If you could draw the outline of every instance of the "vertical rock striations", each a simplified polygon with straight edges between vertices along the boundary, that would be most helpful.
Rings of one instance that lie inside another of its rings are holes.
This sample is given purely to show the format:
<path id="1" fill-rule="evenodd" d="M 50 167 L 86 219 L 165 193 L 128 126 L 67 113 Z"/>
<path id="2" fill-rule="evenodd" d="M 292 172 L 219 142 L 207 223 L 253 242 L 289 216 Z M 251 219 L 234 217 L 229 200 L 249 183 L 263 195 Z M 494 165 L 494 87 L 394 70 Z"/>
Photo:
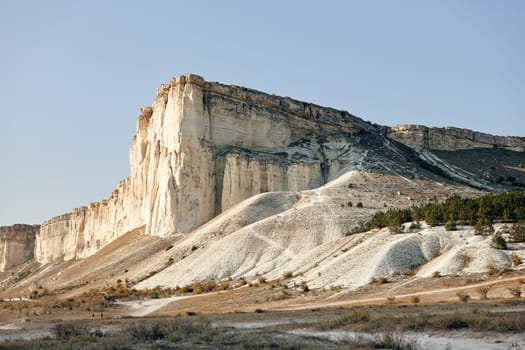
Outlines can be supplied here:
<path id="1" fill-rule="evenodd" d="M 131 172 L 130 177 L 121 183 L 108 199 L 85 207 L 74 209 L 72 213 L 53 218 L 43 223 L 36 237 L 34 258 L 39 262 L 46 263 L 59 259 L 85 258 L 126 232 L 142 227 L 145 233 L 159 236 L 189 232 L 228 208 L 253 195 L 269 191 L 297 191 L 319 187 L 329 179 L 336 177 L 346 165 L 345 156 L 349 151 L 348 145 L 360 132 L 376 130 L 376 127 L 348 113 L 238 87 L 209 82 L 196 75 L 188 75 L 175 78 L 160 87 L 152 106 L 142 108 L 129 154 Z"/>
<path id="2" fill-rule="evenodd" d="M 35 236 L 39 228 L 39 225 L 27 225 L 18 224 L 6 227 L 0 227 L 0 271 L 4 271 L 33 259 L 34 250 Z"/>
<path id="3" fill-rule="evenodd" d="M 144 109 L 139 121 L 138 129 L 130 151 L 131 181 L 140 194 L 141 214 L 144 219 L 146 233 L 160 236 L 176 232 L 184 233 L 192 230 L 233 205 L 255 194 L 268 191 L 296 191 L 318 187 L 330 177 L 334 177 L 338 168 L 330 164 L 338 162 L 343 152 L 337 148 L 340 143 L 347 143 L 358 131 L 373 130 L 373 126 L 347 113 L 237 87 L 207 82 L 197 75 L 186 75 L 171 80 L 170 85 L 162 85 L 151 108 Z"/>

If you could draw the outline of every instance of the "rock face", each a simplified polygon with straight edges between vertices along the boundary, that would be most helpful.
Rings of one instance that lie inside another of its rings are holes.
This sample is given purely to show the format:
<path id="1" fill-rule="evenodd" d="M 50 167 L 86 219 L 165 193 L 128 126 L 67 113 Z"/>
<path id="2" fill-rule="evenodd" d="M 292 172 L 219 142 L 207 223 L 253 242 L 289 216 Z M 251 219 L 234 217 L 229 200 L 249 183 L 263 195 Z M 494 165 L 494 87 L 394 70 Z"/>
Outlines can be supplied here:
<path id="1" fill-rule="evenodd" d="M 27 242 L 15 259 L 6 245 L 2 254 L 6 268 L 33 258 L 40 263 L 87 257 L 125 233 L 133 230 L 160 237 L 180 233 L 188 233 L 246 198 L 268 191 L 298 191 L 316 188 L 350 170 L 374 170 L 389 171 L 408 157 L 389 138 L 414 148 L 443 149 L 450 150 L 477 147 L 501 147 L 524 152 L 525 139 L 490 136 L 460 129 L 438 129 L 413 126 L 383 127 L 366 122 L 349 113 L 239 87 L 204 81 L 200 76 L 188 75 L 175 78 L 160 87 L 152 106 L 142 108 L 130 151 L 130 177 L 120 183 L 108 199 L 75 209 L 71 213 L 53 218 L 45 222 L 22 242 Z M 368 167 L 364 165 L 373 157 L 381 160 Z M 401 176 L 417 176 L 417 170 L 409 170 Z"/>
<path id="2" fill-rule="evenodd" d="M 7 227 L 0 227 L 0 271 L 4 271 L 23 263 L 33 258 L 34 250 L 35 236 L 39 228 L 39 225 L 24 225 L 18 224 Z"/>
<path id="3" fill-rule="evenodd" d="M 59 259 L 83 258 L 93 254 L 98 250 L 121 235 L 143 225 L 140 209 L 140 201 L 136 200 L 134 189 L 130 178 L 120 182 L 117 189 L 112 193 L 108 199 L 100 202 L 92 203 L 87 207 L 76 208 L 70 213 L 55 217 L 41 224 L 39 231 L 36 235 L 35 250 L 34 257 L 37 262 L 46 263 Z"/>
<path id="4" fill-rule="evenodd" d="M 470 130 L 451 127 L 437 128 L 431 128 L 419 125 L 398 125 L 388 129 L 387 136 L 392 139 L 414 148 L 447 151 L 453 151 L 476 148 L 500 148 L 518 152 L 525 152 L 525 139 L 521 137 L 511 137 L 497 136 L 476 132 Z"/>
<path id="5" fill-rule="evenodd" d="M 161 236 L 176 232 L 186 233 L 201 225 L 228 208 L 251 196 L 262 192 L 273 191 L 303 190 L 317 187 L 336 176 L 345 150 L 338 149 L 339 143 L 345 143 L 360 131 L 374 129 L 371 125 L 347 113 L 236 87 L 206 82 L 196 75 L 188 75 L 174 79 L 167 85 L 161 87 L 151 109 L 140 117 L 137 133 L 130 152 L 131 164 L 131 181 L 140 194 L 141 210 L 147 233 Z"/>
<path id="6" fill-rule="evenodd" d="M 142 107 L 130 152 L 131 176 L 120 184 L 108 199 L 85 207 L 74 209 L 72 213 L 53 218 L 43 223 L 36 237 L 35 258 L 39 263 L 46 263 L 59 259 L 83 258 L 92 254 L 124 233 L 143 227 L 146 234 L 161 236 L 189 232 L 230 207 L 255 194 L 271 191 L 297 191 L 315 188 L 338 176 L 341 170 L 348 165 L 349 142 L 359 139 L 359 134 L 365 132 L 379 132 L 378 128 L 348 113 L 238 87 L 209 82 L 196 75 L 185 75 L 171 80 L 170 84 L 161 86 L 151 107 Z"/>

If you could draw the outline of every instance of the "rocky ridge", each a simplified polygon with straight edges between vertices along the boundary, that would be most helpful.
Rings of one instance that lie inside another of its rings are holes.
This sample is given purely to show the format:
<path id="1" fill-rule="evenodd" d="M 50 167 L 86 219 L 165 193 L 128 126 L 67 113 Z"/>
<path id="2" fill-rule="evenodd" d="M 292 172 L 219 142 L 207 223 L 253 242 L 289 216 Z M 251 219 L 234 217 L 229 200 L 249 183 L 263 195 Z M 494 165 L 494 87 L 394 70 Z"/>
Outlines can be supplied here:
<path id="1" fill-rule="evenodd" d="M 517 152 L 525 152 L 525 139 L 521 137 L 498 136 L 477 132 L 471 130 L 452 127 L 446 127 L 440 128 L 417 125 L 398 125 L 388 129 L 387 133 L 387 137 L 414 148 L 447 151 L 454 151 L 477 148 L 494 148 L 505 149 Z"/>

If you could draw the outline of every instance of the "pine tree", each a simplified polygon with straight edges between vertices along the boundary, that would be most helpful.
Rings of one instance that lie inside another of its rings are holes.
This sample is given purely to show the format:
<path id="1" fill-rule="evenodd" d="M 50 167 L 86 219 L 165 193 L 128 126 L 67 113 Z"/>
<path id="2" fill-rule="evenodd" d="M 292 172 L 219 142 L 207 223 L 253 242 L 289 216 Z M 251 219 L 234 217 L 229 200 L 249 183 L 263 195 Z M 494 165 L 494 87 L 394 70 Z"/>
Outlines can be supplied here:
<path id="1" fill-rule="evenodd" d="M 489 219 L 485 218 L 481 218 L 481 220 L 480 218 L 474 227 L 476 236 L 477 235 L 489 235 L 494 233 L 494 229 L 492 223 Z"/>
<path id="2" fill-rule="evenodd" d="M 503 210 L 502 219 L 503 222 L 508 222 L 512 221 L 511 214 L 511 213 L 508 207 Z"/>
<path id="3" fill-rule="evenodd" d="M 448 220 L 446 224 L 445 225 L 445 229 L 448 231 L 456 231 L 457 229 L 456 222 L 453 220 Z"/>
<path id="4" fill-rule="evenodd" d="M 491 246 L 497 249 L 503 249 L 503 250 L 507 249 L 507 243 L 503 237 L 502 238 L 501 232 L 497 232 L 494 236 L 492 240 Z"/>
<path id="5" fill-rule="evenodd" d="M 525 222 L 521 221 L 513 225 L 509 233 L 509 241 L 514 242 L 525 242 Z"/>

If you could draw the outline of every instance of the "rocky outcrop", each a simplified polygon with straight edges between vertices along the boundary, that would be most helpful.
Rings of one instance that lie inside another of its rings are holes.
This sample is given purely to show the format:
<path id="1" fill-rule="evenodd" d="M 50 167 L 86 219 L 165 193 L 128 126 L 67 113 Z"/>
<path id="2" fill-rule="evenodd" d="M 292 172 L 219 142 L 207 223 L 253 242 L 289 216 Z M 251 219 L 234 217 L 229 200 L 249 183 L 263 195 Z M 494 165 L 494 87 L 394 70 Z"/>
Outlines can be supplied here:
<path id="1" fill-rule="evenodd" d="M 340 170 L 356 159 L 344 156 L 349 154 L 349 144 L 359 138 L 359 133 L 374 131 L 378 128 L 348 113 L 239 87 L 207 82 L 195 74 L 175 78 L 160 87 L 152 106 L 142 108 L 137 123 L 137 129 L 130 151 L 131 176 L 120 184 L 108 199 L 46 221 L 36 236 L 35 259 L 43 264 L 59 259 L 83 258 L 90 255 L 124 233 L 144 226 L 144 233 L 159 236 L 189 232 L 225 210 L 251 196 L 268 191 L 297 191 L 316 188 L 339 175 Z"/>
<path id="2" fill-rule="evenodd" d="M 437 128 L 418 125 L 398 125 L 388 129 L 387 133 L 387 137 L 402 143 L 410 147 L 421 149 L 426 149 L 446 151 L 453 151 L 476 148 L 500 148 L 518 152 L 525 152 L 525 138 L 521 137 L 512 137 L 496 136 L 465 129 L 450 127 Z"/>
<path id="3" fill-rule="evenodd" d="M 140 207 L 140 198 L 137 198 L 131 180 L 128 179 L 119 183 L 117 189 L 111 194 L 109 198 L 100 202 L 92 203 L 86 207 L 76 208 L 70 213 L 55 217 L 41 224 L 40 229 L 36 235 L 34 259 L 41 263 L 46 263 L 61 259 L 67 260 L 75 258 L 82 258 L 93 254 L 101 248 L 123 234 L 143 225 Z"/>
<path id="4" fill-rule="evenodd" d="M 0 227 L 0 271 L 4 271 L 33 259 L 34 250 L 35 236 L 39 228 L 39 225 L 27 225 L 18 224 L 6 227 Z"/>
<path id="5" fill-rule="evenodd" d="M 239 87 L 204 81 L 201 77 L 192 74 L 175 78 L 160 87 L 151 106 L 142 108 L 130 150 L 130 177 L 121 182 L 109 198 L 44 222 L 34 237 L 34 258 L 41 263 L 87 257 L 117 238 L 132 230 L 158 236 L 188 233 L 246 198 L 268 191 L 298 191 L 316 188 L 350 170 L 371 170 L 363 166 L 371 155 L 382 159 L 373 165 L 382 172 L 407 159 L 402 152 L 386 140 L 385 136 L 413 147 L 450 150 L 475 147 L 500 147 L 523 151 L 525 142 L 520 138 L 506 138 L 476 133 L 460 129 L 440 129 L 411 126 L 388 128 L 368 123 L 349 113 Z"/>
<path id="6" fill-rule="evenodd" d="M 296 191 L 317 187 L 337 175 L 338 164 L 344 162 L 345 145 L 360 132 L 375 130 L 375 127 L 348 113 L 238 87 L 206 82 L 200 76 L 188 75 L 172 79 L 169 85 L 162 85 L 150 110 L 140 117 L 137 133 L 131 148 L 131 180 L 143 195 L 141 211 L 144 218 L 147 233 L 161 236 L 175 232 L 186 233 L 203 224 L 219 213 L 250 196 L 267 191 Z"/>

